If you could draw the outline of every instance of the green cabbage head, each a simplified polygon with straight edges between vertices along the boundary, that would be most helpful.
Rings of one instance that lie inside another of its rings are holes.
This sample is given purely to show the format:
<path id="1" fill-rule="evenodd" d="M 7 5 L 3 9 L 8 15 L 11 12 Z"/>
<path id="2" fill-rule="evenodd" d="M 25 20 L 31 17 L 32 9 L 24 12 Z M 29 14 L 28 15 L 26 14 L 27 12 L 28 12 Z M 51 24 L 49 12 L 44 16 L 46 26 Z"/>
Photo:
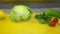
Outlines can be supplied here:
<path id="1" fill-rule="evenodd" d="M 30 19 L 32 11 L 30 8 L 24 5 L 17 5 L 13 7 L 10 14 L 11 14 L 11 19 L 14 20 L 18 21 L 22 21 Z"/>

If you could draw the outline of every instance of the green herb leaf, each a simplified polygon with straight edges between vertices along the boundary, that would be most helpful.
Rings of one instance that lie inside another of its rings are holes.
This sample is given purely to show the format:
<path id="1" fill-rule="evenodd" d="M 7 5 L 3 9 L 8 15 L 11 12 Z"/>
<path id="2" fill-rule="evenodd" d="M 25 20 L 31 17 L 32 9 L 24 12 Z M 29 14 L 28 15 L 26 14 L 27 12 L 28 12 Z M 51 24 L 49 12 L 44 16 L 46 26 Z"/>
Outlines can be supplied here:
<path id="1" fill-rule="evenodd" d="M 45 24 L 46 23 L 45 19 L 40 19 L 39 21 L 40 23 Z"/>
<path id="2" fill-rule="evenodd" d="M 45 24 L 43 23 L 48 23 L 49 24 L 51 20 L 51 16 L 48 15 L 44 13 L 40 14 L 38 14 L 34 17 L 38 19 L 40 23 Z"/>

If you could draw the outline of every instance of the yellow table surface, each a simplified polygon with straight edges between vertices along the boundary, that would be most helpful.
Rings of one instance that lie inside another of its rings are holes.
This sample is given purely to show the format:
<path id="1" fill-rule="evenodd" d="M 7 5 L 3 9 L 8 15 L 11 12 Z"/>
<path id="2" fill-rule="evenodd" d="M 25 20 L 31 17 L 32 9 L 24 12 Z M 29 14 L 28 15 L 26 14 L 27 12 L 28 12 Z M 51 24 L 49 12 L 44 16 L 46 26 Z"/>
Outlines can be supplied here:
<path id="1" fill-rule="evenodd" d="M 38 20 L 34 18 L 35 15 L 33 13 L 31 19 L 27 21 L 20 22 L 12 21 L 9 14 L 7 14 L 5 19 L 0 20 L 0 34 L 60 34 L 60 25 L 56 25 L 56 27 L 50 27 L 46 24 L 42 24 L 39 22 L 38 21 Z"/>

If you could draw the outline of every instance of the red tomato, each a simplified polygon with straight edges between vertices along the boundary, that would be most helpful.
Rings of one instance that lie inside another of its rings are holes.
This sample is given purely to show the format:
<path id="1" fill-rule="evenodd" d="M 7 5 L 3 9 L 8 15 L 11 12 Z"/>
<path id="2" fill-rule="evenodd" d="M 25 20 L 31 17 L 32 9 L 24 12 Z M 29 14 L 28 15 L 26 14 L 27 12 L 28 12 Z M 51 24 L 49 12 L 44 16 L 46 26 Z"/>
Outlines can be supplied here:
<path id="1" fill-rule="evenodd" d="M 58 22 L 58 18 L 54 18 L 53 22 L 54 21 L 56 24 Z"/>
<path id="2" fill-rule="evenodd" d="M 56 24 L 57 23 L 52 22 L 51 21 L 50 26 L 54 27 Z"/>

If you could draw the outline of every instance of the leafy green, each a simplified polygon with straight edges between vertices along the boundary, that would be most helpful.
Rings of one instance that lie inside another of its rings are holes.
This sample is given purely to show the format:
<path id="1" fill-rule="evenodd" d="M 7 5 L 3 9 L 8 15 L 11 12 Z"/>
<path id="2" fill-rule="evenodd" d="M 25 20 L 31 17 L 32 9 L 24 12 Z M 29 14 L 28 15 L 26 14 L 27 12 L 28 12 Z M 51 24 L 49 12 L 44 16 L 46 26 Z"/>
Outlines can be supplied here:
<path id="1" fill-rule="evenodd" d="M 38 21 L 42 23 L 42 24 L 46 23 L 46 20 L 45 19 L 41 19 Z"/>
<path id="2" fill-rule="evenodd" d="M 44 13 L 40 14 L 38 14 L 34 17 L 39 20 L 40 23 L 45 24 L 43 23 L 48 23 L 49 24 L 51 20 L 51 16 L 48 15 Z"/>

